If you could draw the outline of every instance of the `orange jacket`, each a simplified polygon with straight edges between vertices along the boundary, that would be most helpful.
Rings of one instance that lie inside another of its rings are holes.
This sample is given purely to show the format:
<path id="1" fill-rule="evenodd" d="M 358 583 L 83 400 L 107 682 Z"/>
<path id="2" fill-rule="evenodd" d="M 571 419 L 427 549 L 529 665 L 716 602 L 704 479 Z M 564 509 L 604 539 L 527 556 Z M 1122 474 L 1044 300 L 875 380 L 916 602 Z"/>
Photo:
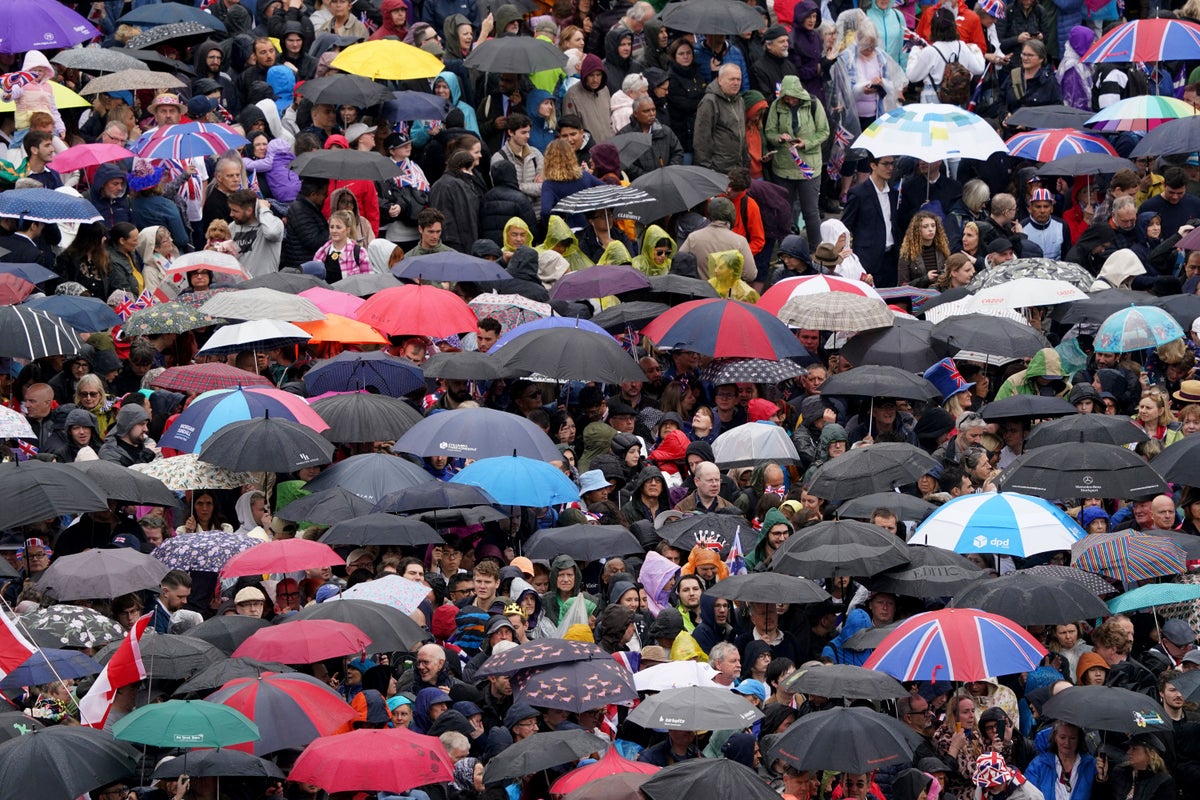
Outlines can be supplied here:
<path id="1" fill-rule="evenodd" d="M 749 196 L 744 191 L 739 193 L 731 193 L 726 196 L 734 204 L 735 212 L 735 220 L 732 230 L 746 238 L 753 254 L 758 255 L 764 247 L 766 242 L 760 208 L 755 199 Z M 744 202 L 746 220 L 742 219 L 742 208 Z"/>

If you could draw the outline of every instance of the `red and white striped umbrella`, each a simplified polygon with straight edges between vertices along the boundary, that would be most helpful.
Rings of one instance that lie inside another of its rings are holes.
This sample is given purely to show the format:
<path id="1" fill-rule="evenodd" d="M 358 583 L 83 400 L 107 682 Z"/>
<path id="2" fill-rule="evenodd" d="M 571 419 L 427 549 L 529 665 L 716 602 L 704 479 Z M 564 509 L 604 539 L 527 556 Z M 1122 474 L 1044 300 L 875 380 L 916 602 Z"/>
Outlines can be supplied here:
<path id="1" fill-rule="evenodd" d="M 811 275 L 783 280 L 764 293 L 756 305 L 774 315 L 793 297 L 831 292 L 841 292 L 882 300 L 880 294 L 872 287 L 863 282 L 829 275 Z"/>

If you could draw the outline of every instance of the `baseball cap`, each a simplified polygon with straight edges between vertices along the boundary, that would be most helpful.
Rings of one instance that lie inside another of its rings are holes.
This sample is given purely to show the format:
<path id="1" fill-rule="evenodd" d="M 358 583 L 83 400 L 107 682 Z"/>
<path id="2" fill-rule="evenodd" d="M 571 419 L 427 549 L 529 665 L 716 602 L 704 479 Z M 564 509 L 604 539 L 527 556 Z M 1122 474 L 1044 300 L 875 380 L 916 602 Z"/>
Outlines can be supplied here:
<path id="1" fill-rule="evenodd" d="M 509 565 L 510 566 L 519 568 L 523 576 L 531 579 L 534 575 L 534 570 L 533 563 L 529 558 L 522 556 L 518 556 L 513 558 Z"/>
<path id="2" fill-rule="evenodd" d="M 753 679 L 742 680 L 734 689 L 734 691 L 745 696 L 753 696 L 759 698 L 760 702 L 765 703 L 767 699 L 767 691 L 765 685 L 760 681 Z"/>

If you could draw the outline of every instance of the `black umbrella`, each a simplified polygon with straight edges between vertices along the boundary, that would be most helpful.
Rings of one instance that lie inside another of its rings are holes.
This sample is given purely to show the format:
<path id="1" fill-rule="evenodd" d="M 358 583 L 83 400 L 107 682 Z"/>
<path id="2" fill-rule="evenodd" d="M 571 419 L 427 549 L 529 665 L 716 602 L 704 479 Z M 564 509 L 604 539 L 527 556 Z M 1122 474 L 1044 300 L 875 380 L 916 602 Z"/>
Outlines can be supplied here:
<path id="1" fill-rule="evenodd" d="M 257 288 L 267 288 L 292 294 L 298 294 L 311 288 L 331 288 L 327 282 L 320 278 L 302 273 L 272 272 L 252 278 L 233 287 L 237 290 L 243 290 Z"/>
<path id="2" fill-rule="evenodd" d="M 650 289 L 632 293 L 628 296 L 644 301 L 670 303 L 674 300 L 685 300 L 714 298 L 718 297 L 716 289 L 706 281 L 681 275 L 668 274 L 661 276 L 653 276 L 648 279 L 651 285 Z"/>
<path id="3" fill-rule="evenodd" d="M 562 553 L 582 562 L 643 552 L 643 548 L 636 538 L 625 528 L 619 525 L 603 525 L 575 524 L 563 527 L 547 529 L 535 533 L 524 546 L 524 555 L 530 558 L 551 560 Z"/>
<path id="4" fill-rule="evenodd" d="M 13 528 L 67 514 L 75 514 L 108 509 L 108 499 L 90 478 L 67 465 L 31 460 L 24 462 L 14 461 L 0 464 L 0 519 L 0 527 Z"/>
<path id="5" fill-rule="evenodd" d="M 733 541 L 735 535 L 740 534 L 748 543 L 751 529 L 747 524 L 744 516 L 737 514 L 706 513 L 686 515 L 680 519 L 669 522 L 657 531 L 659 536 L 678 549 L 688 552 L 697 545 L 720 545 L 721 551 L 726 551 Z"/>
<path id="6" fill-rule="evenodd" d="M 0 579 L 10 579 L 19 577 L 18 573 L 7 560 L 0 559 Z"/>
<path id="7" fill-rule="evenodd" d="M 358 600 L 341 600 L 339 601 L 309 605 L 281 624 L 308 619 L 325 619 L 348 623 L 356 626 L 371 639 L 372 652 L 403 651 L 414 651 L 423 643 L 432 638 L 429 634 L 398 609 L 370 601 Z"/>
<path id="8" fill-rule="evenodd" d="M 218 662 L 226 660 L 227 656 L 213 645 L 200 639 L 176 635 L 143 635 L 140 645 L 141 655 L 148 677 L 157 680 L 184 680 Z M 100 663 L 106 665 L 122 642 L 115 642 L 106 646 L 93 657 Z"/>
<path id="9" fill-rule="evenodd" d="M 166 41 L 196 37 L 210 37 L 213 33 L 211 27 L 192 21 L 186 21 L 159 25 L 144 31 L 126 42 L 126 47 L 132 50 L 141 50 L 154 47 Z"/>
<path id="10" fill-rule="evenodd" d="M 163 763 L 155 769 L 151 777 L 156 780 L 174 780 L 185 774 L 194 777 L 260 778 L 285 779 L 284 773 L 272 762 L 251 754 L 226 748 L 215 750 L 186 750 L 184 755 Z"/>
<path id="11" fill-rule="evenodd" d="M 475 408 L 446 411 L 427 417 L 398 440 L 393 448 L 394 452 L 425 456 L 446 455 L 450 457 L 480 459 L 492 457 L 518 455 L 546 461 L 556 460 L 562 457 L 553 441 L 538 427 L 523 417 L 487 408 Z M 563 329 L 554 329 L 556 333 Z"/>
<path id="12" fill-rule="evenodd" d="M 1052 564 L 1042 564 L 1020 570 L 1016 572 L 1067 579 L 1079 584 L 1095 595 L 1102 597 L 1108 595 L 1116 594 L 1119 590 L 1102 576 L 1088 572 L 1073 566 Z M 1170 538 L 1170 533 L 1154 530 L 1147 533 L 1166 538 Z M 1183 534 L 1186 538 L 1194 540 L 1199 548 L 1200 540 L 1189 534 Z M 1200 558 L 1200 550 L 1195 555 Z"/>
<path id="13" fill-rule="evenodd" d="M 574 763 L 580 759 L 602 752 L 606 748 L 604 742 L 588 732 L 577 728 L 566 730 L 537 733 L 504 749 L 487 762 L 483 780 L 488 785 L 516 780 L 532 773 Z"/>
<path id="14" fill-rule="evenodd" d="M 74 461 L 70 466 L 83 472 L 109 499 L 131 504 L 161 506 L 171 508 L 180 507 L 179 499 L 159 479 L 125 468 L 111 461 Z"/>
<path id="15" fill-rule="evenodd" d="M 610 139 L 610 143 L 617 147 L 622 166 L 627 167 L 635 162 L 649 151 L 652 145 L 651 135 L 647 133 L 631 132 L 619 134 Z"/>
<path id="16" fill-rule="evenodd" d="M 493 675 L 513 675 L 523 670 L 547 668 L 554 665 L 585 661 L 612 659 L 610 655 L 595 644 L 554 638 L 542 639 L 538 638 L 501 653 L 496 653 L 489 657 L 475 673 L 477 679 L 485 678 Z"/>
<path id="17" fill-rule="evenodd" d="M 908 692 L 896 679 L 885 673 L 847 664 L 820 664 L 813 667 L 798 669 L 786 678 L 782 684 L 784 689 L 791 692 L 815 695 L 826 698 L 886 700 L 907 696 Z"/>
<path id="18" fill-rule="evenodd" d="M 373 512 L 334 523 L 321 537 L 320 541 L 331 546 L 350 545 L 357 547 L 372 545 L 397 546 L 416 546 L 442 543 L 442 537 L 429 525 L 414 518 L 401 517 L 391 514 Z"/>
<path id="19" fill-rule="evenodd" d="M 767 24 L 767 20 L 755 7 L 740 3 L 730 3 L 725 0 L 686 0 L 686 2 L 669 3 L 658 16 L 669 29 L 698 34 L 712 34 L 739 35 L 761 29 Z"/>
<path id="20" fill-rule="evenodd" d="M 1190 117 L 1170 120 L 1147 132 L 1130 153 L 1130 158 L 1149 156 L 1157 157 L 1176 154 L 1191 153 L 1200 150 L 1200 120 Z"/>
<path id="21" fill-rule="evenodd" d="M 389 159 L 373 151 L 326 150 L 303 153 L 291 163 L 290 168 L 302 177 L 331 178 L 346 180 L 386 181 L 396 177 L 400 172 L 399 168 Z"/>
<path id="22" fill-rule="evenodd" d="M 513 375 L 511 369 L 507 368 L 499 357 L 475 351 L 437 353 L 421 365 L 422 371 L 427 377 L 449 380 L 495 380 Z"/>
<path id="23" fill-rule="evenodd" d="M 357 495 L 340 487 L 336 487 L 316 492 L 296 499 L 274 514 L 280 518 L 291 521 L 306 521 L 321 525 L 332 525 L 340 521 L 367 514 L 372 510 L 373 504 Z"/>
<path id="24" fill-rule="evenodd" d="M 634 180 L 631 185 L 646 191 L 655 197 L 657 202 L 634 207 L 629 211 L 648 221 L 685 211 L 725 192 L 728 187 L 728 178 L 724 174 L 699 166 L 670 165 L 653 170 Z"/>
<path id="25" fill-rule="evenodd" d="M 1158 299 L 1155 304 L 1162 308 L 1174 317 L 1185 329 L 1189 328 L 1194 320 L 1200 316 L 1200 295 L 1191 294 L 1189 295 L 1174 295 Z"/>
<path id="26" fill-rule="evenodd" d="M 754 770 L 736 761 L 726 758 L 704 758 L 676 763 L 659 771 L 642 784 L 639 791 L 650 800 L 678 800 L 683 797 L 692 800 L 728 800 L 733 797 L 742 800 L 778 800 L 779 795 L 772 790 Z"/>
<path id="27" fill-rule="evenodd" d="M 1144 694 L 1121 688 L 1105 686 L 1074 686 L 1062 690 L 1046 701 L 1041 710 L 1041 717 L 1067 722 L 1083 728 L 1131 734 L 1148 733 L 1171 734 L 1173 726 L 1162 706 Z"/>
<path id="28" fill-rule="evenodd" d="M 925 401 L 941 396 L 940 390 L 923 377 L 895 366 L 877 365 L 868 365 L 853 368 L 830 377 L 822 386 L 821 395 L 832 396 L 880 397 Z"/>
<path id="29" fill-rule="evenodd" d="M 624 331 L 628 328 L 639 329 L 669 309 L 666 304 L 641 301 L 619 303 L 604 310 L 594 316 L 591 321 L 598 326 L 611 333 L 619 333 Z M 426 361 L 425 372 L 429 374 Z"/>
<path id="30" fill-rule="evenodd" d="M 413 518 L 437 528 L 461 526 L 483 525 L 490 522 L 497 522 L 509 519 L 508 515 L 489 506 L 476 506 L 469 508 L 452 508 L 431 510 L 415 514 Z"/>
<path id="31" fill-rule="evenodd" d="M 1178 441 L 1166 448 L 1151 460 L 1151 464 L 1156 471 L 1172 483 L 1188 486 L 1200 486 L 1200 437 L 1190 436 Z"/>
<path id="32" fill-rule="evenodd" d="M 81 341 L 73 329 L 62 319 L 47 312 L 12 305 L 0 307 L 0 356 L 7 356 L 31 359 L 60 355 L 72 355 L 80 352 Z"/>
<path id="33" fill-rule="evenodd" d="M 195 71 L 190 65 L 152 50 L 128 48 L 121 52 L 145 64 L 153 71 L 166 72 L 189 76 L 195 76 Z"/>
<path id="34" fill-rule="evenodd" d="M 995 422 L 1007 419 L 1028 418 L 1044 419 L 1079 414 L 1078 409 L 1061 397 L 1033 395 L 1013 395 L 1013 396 L 987 404 L 981 414 L 985 421 Z"/>
<path id="35" fill-rule="evenodd" d="M 43 724 L 20 712 L 13 711 L 9 712 L 0 712 L 0 743 L 29 734 L 35 730 L 43 728 Z"/>
<path id="36" fill-rule="evenodd" d="M 716 385 L 747 382 L 763 384 L 777 384 L 807 374 L 807 370 L 792 361 L 776 361 L 754 358 L 720 358 L 712 360 L 700 373 L 701 380 L 710 382 Z"/>
<path id="37" fill-rule="evenodd" d="M 1029 451 L 1016 458 L 994 481 L 999 491 L 1014 491 L 1051 499 L 1094 498 L 1128 498 L 1168 492 L 1169 488 L 1158 472 L 1132 451 L 1120 446 L 1092 443 L 1082 443 L 1071 447 L 1049 446 Z"/>
<path id="38" fill-rule="evenodd" d="M 875 525 L 849 520 L 838 520 L 821 522 L 798 531 L 787 539 L 771 558 L 771 571 L 817 579 L 839 575 L 868 576 L 909 563 L 907 549 L 901 540 Z"/>
<path id="39" fill-rule="evenodd" d="M 1061 177 L 1111 175 L 1122 170 L 1135 170 L 1135 165 L 1128 159 L 1101 153 L 1078 153 L 1054 160 L 1039 168 L 1037 175 L 1047 177 Z"/>
<path id="40" fill-rule="evenodd" d="M 1005 318 L 976 313 L 952 317 L 936 324 L 931 331 L 931 341 L 944 349 L 946 355 L 953 355 L 964 349 L 1000 357 L 1023 357 L 1049 345 L 1045 337 L 1031 326 Z"/>
<path id="41" fill-rule="evenodd" d="M 864 331 L 851 337 L 841 351 L 849 362 L 856 365 L 888 365 L 898 367 L 909 372 L 922 372 L 930 365 L 940 360 L 941 356 L 932 344 L 931 337 L 934 326 L 926 321 L 897 318 L 891 327 Z"/>
<path id="42" fill-rule="evenodd" d="M 331 442 L 342 443 L 371 442 L 381 440 L 395 440 L 422 419 L 421 415 L 405 402 L 392 397 L 361 392 L 355 392 L 332 396 L 313 402 L 310 406 L 331 426 L 321 434 Z"/>
<path id="43" fill-rule="evenodd" d="M 903 620 L 886 625 L 863 629 L 849 638 L 844 645 L 845 649 L 858 652 L 872 650 L 879 646 L 884 640 L 902 624 Z"/>
<path id="44" fill-rule="evenodd" d="M 819 602 L 829 599 L 829 594 L 814 582 L 807 579 L 783 574 L 767 572 L 757 572 L 730 576 L 720 581 L 707 592 L 710 596 L 745 602 L 803 604 Z"/>
<path id="45" fill-rule="evenodd" d="M 175 9 L 159 4 L 142 6 L 127 13 L 117 19 L 115 23 L 144 28 L 178 22 L 194 22 L 215 32 L 226 33 L 226 26 L 213 15 L 195 7 L 185 6 Z"/>
<path id="46" fill-rule="evenodd" d="M 648 729 L 688 730 L 692 731 L 740 729 L 747 727 L 765 715 L 743 697 L 722 687 L 708 686 L 691 686 L 667 690 L 646 698 L 628 717 L 628 721 Z"/>
<path id="47" fill-rule="evenodd" d="M 56 725 L 48 728 L 37 728 L 30 733 L 0 744 L 0 786 L 5 787 L 4 795 L 31 800 L 60 800 L 78 797 L 103 786 L 133 775 L 136 771 L 139 758 L 139 752 L 127 743 L 115 740 L 110 733 L 87 726 Z"/>
<path id="48" fill-rule="evenodd" d="M 493 498 L 481 488 L 472 485 L 439 481 L 431 484 L 399 490 L 382 498 L 373 510 L 377 512 L 390 513 L 406 513 L 455 508 L 466 508 L 493 503 Z"/>
<path id="49" fill-rule="evenodd" d="M 464 60 L 465 67 L 482 72 L 529 74 L 535 72 L 565 68 L 567 61 L 564 52 L 551 43 L 540 39 L 517 36 L 487 39 L 478 44 Z"/>
<path id="50" fill-rule="evenodd" d="M 825 462 L 818 467 L 808 485 L 809 491 L 814 495 L 835 503 L 874 492 L 886 492 L 896 487 L 912 483 L 937 466 L 937 460 L 921 449 L 903 442 L 881 442 L 858 448 Z"/>
<path id="51" fill-rule="evenodd" d="M 236 615 L 225 615 L 211 618 L 190 629 L 182 635 L 193 637 L 209 643 L 229 656 L 251 635 L 259 630 L 270 626 L 269 622 L 261 618 Z"/>
<path id="52" fill-rule="evenodd" d="M 1064 324 L 1087 323 L 1101 323 L 1115 312 L 1136 305 L 1154 305 L 1159 298 L 1147 292 L 1118 289 L 1109 289 L 1094 293 L 1089 298 L 1055 306 L 1052 312 L 1054 319 Z"/>
<path id="53" fill-rule="evenodd" d="M 1025 443 L 1026 448 L 1031 449 L 1053 444 L 1066 444 L 1089 442 L 1118 445 L 1134 444 L 1148 440 L 1148 435 L 1127 417 L 1093 413 L 1071 415 L 1039 423 L 1034 426 Z"/>
<path id="54" fill-rule="evenodd" d="M 174 691 L 175 696 L 206 692 L 219 688 L 228 682 L 240 678 L 257 678 L 267 672 L 288 672 L 290 668 L 279 662 L 265 662 L 243 657 L 226 659 L 210 665 L 196 673 Z"/>
<path id="55" fill-rule="evenodd" d="M 920 521 L 937 507 L 933 504 L 915 496 L 893 491 L 883 491 L 856 497 L 841 504 L 836 510 L 837 517 L 861 520 L 870 520 L 875 510 L 882 508 L 893 512 L 899 520 Z"/>
<path id="56" fill-rule="evenodd" d="M 1104 602 L 1082 585 L 1071 580 L 1027 573 L 1014 573 L 996 578 L 985 578 L 962 590 L 952 599 L 951 606 L 957 608 L 973 608 L 997 614 L 1024 625 L 1054 625 L 1076 620 L 1103 617 L 1109 613 Z"/>
<path id="57" fill-rule="evenodd" d="M 512 685 L 515 702 L 522 702 L 540 708 L 553 708 L 578 713 L 612 704 L 632 704 L 638 697 L 631 672 L 614 658 L 573 662 L 521 672 L 513 678 Z"/>
<path id="58" fill-rule="evenodd" d="M 515 370 L 524 374 L 536 373 L 555 380 L 582 380 L 604 382 L 614 384 L 629 381 L 644 381 L 645 375 L 637 362 L 611 338 L 587 330 L 574 328 L 553 328 L 534 331 L 521 335 L 505 345 L 497 356 L 510 374 Z"/>
<path id="59" fill-rule="evenodd" d="M 310 428 L 288 420 L 266 417 L 231 423 L 219 429 L 204 442 L 199 455 L 199 460 L 229 469 L 245 471 L 293 472 L 306 467 L 327 464 L 332 461 L 334 449 L 332 444 Z"/>
<path id="60" fill-rule="evenodd" d="M 393 93 L 381 84 L 364 77 L 348 74 L 338 74 L 306 81 L 297 91 L 301 96 L 315 104 L 328 104 L 337 105 L 346 104 L 362 107 L 367 107 L 393 100 Z M 341 151 L 342 156 L 352 151 Z"/>
<path id="61" fill-rule="evenodd" d="M 363 453 L 340 461 L 327 469 L 306 484 L 305 489 L 315 492 L 336 487 L 340 487 L 355 494 L 371 503 L 375 503 L 388 494 L 401 489 L 436 482 L 431 474 L 407 459 L 394 457 L 381 453 Z"/>
<path id="62" fill-rule="evenodd" d="M 1030 129 L 1053 128 L 1073 128 L 1095 134 L 1098 132 L 1085 128 L 1085 123 L 1093 116 L 1093 112 L 1060 105 L 1054 106 L 1025 106 L 1012 113 L 1005 122 L 1011 126 Z"/>
<path id="63" fill-rule="evenodd" d="M 984 575 L 978 567 L 961 555 L 948 550 L 920 545 L 908 545 L 909 564 L 879 573 L 865 581 L 872 591 L 881 591 L 918 598 L 943 597 L 978 581 Z"/>
<path id="64" fill-rule="evenodd" d="M 168 569 L 162 562 L 135 549 L 123 548 L 105 549 L 65 556 L 55 560 L 41 575 L 35 585 L 35 589 L 61 601 L 92 599 L 111 599 L 124 594 L 145 590 L 157 590 Z"/>
<path id="65" fill-rule="evenodd" d="M 911 761 L 918 734 L 896 719 L 868 708 L 845 708 L 839 707 L 806 715 L 798 719 L 777 740 L 766 757 L 773 760 L 781 758 L 794 768 L 802 771 L 815 770 L 855 773 L 870 772 L 877 768 Z"/>

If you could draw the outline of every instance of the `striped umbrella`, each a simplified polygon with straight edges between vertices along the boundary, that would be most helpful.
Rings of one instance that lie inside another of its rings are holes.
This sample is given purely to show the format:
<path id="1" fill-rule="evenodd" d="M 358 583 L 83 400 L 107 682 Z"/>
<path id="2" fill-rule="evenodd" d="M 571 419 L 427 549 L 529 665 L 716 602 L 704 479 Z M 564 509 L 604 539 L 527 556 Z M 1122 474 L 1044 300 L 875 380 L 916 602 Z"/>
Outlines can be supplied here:
<path id="1" fill-rule="evenodd" d="M 1188 21 L 1169 19 L 1143 19 L 1125 23 L 1114 28 L 1098 40 L 1082 59 L 1084 63 L 1107 63 L 1122 62 L 1153 63 L 1172 60 L 1200 60 L 1200 26 Z"/>
<path id="2" fill-rule="evenodd" d="M 164 433 L 160 444 L 185 453 L 198 452 L 203 443 L 213 434 L 230 423 L 265 417 L 288 420 L 308 427 L 315 431 L 327 430 L 329 426 L 308 404 L 304 399 L 294 394 L 274 389 L 255 387 L 239 388 L 223 389 L 206 392 L 193 400 Z"/>
<path id="3" fill-rule="evenodd" d="M 873 287 L 860 281 L 828 275 L 813 275 L 782 280 L 765 292 L 755 306 L 776 315 L 788 300 L 803 295 L 839 292 L 881 299 L 881 294 Z"/>
<path id="4" fill-rule="evenodd" d="M 972 609 L 944 609 L 916 615 L 903 622 L 878 645 L 863 667 L 884 672 L 902 681 L 926 680 L 976 681 L 1035 669 L 1048 651 L 1017 623 L 1000 616 Z"/>
<path id="5" fill-rule="evenodd" d="M 1103 321 L 1095 335 L 1094 340 L 1096 352 L 1123 353 L 1138 350 L 1157 347 L 1184 336 L 1185 333 L 1177 321 L 1165 310 L 1152 306 L 1132 306 L 1116 312 Z"/>
<path id="6" fill-rule="evenodd" d="M 573 214 L 622 207 L 630 205 L 653 202 L 655 198 L 643 190 L 628 186 L 601 185 L 588 188 L 575 193 L 559 201 L 551 211 L 558 214 Z"/>
<path id="7" fill-rule="evenodd" d="M 1196 112 L 1191 105 L 1173 97 L 1157 95 L 1141 95 L 1119 101 L 1102 110 L 1087 120 L 1087 125 L 1098 130 L 1107 131 L 1149 131 L 1170 120 L 1194 116 Z"/>
<path id="8" fill-rule="evenodd" d="M 1080 569 L 1120 580 L 1127 583 L 1147 580 L 1151 578 L 1187 573 L 1186 554 L 1183 548 L 1171 541 L 1161 537 L 1148 536 L 1134 531 L 1123 531 L 1118 533 L 1091 534 L 1072 546 L 1072 563 Z"/>
<path id="9" fill-rule="evenodd" d="M 1072 129 L 1061 129 L 1046 129 L 1018 134 L 1005 141 L 1010 155 L 1043 163 L 1070 155 L 1088 152 L 1118 155 L 1108 142 L 1101 138 Z"/>
<path id="10" fill-rule="evenodd" d="M 3 306 L 0 310 L 0 356 L 34 359 L 57 355 L 71 355 L 80 352 L 81 342 L 74 330 L 62 319 L 49 313 L 25 307 Z M 19 194 L 15 191 L 3 194 Z"/>

